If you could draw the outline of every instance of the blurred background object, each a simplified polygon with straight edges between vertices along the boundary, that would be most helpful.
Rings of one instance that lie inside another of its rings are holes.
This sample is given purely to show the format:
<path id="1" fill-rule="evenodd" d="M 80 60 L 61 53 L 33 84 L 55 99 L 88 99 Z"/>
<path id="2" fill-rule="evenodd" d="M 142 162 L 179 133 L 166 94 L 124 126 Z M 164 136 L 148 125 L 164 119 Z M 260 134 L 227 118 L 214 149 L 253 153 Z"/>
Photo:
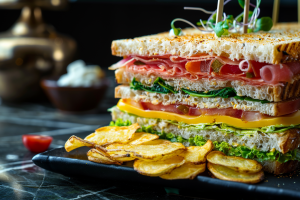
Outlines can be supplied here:
<path id="1" fill-rule="evenodd" d="M 41 78 L 50 75 L 57 76 L 65 73 L 67 64 L 73 60 L 76 52 L 76 42 L 72 39 L 66 36 L 57 33 L 53 27 L 43 22 L 41 9 L 61 9 L 67 6 L 68 0 L 0 0 L 0 8 L 17 9 L 22 9 L 21 15 L 15 24 L 7 31 L 0 33 L 0 96 L 3 100 L 10 101 L 17 101 L 38 99 L 43 96 L 39 84 Z"/>
<path id="2" fill-rule="evenodd" d="M 111 85 L 109 79 L 105 78 L 105 74 L 102 69 L 98 66 L 94 65 L 86 65 L 83 60 L 78 60 L 69 64 L 67 68 L 67 73 L 63 75 L 58 79 L 57 78 L 47 79 L 42 79 L 41 85 L 44 90 L 54 106 L 64 113 L 75 114 L 84 114 L 97 112 L 97 108 L 101 100 L 104 98 L 107 88 Z"/>

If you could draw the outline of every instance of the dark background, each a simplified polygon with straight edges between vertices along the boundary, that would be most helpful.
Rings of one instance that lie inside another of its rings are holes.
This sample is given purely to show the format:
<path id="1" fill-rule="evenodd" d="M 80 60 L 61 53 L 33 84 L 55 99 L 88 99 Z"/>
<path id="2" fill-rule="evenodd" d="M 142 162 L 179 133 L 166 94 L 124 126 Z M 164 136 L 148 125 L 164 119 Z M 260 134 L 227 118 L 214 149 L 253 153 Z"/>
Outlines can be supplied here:
<path id="1" fill-rule="evenodd" d="M 60 11 L 43 10 L 43 17 L 46 22 L 54 26 L 58 32 L 68 35 L 75 39 L 78 45 L 78 58 L 82 59 L 89 63 L 97 64 L 106 69 L 112 64 L 121 59 L 111 55 L 110 47 L 112 40 L 136 37 L 170 30 L 170 22 L 175 18 L 184 18 L 194 23 L 196 23 L 200 18 L 206 20 L 210 15 L 197 11 L 182 10 L 184 6 L 190 6 L 201 7 L 211 11 L 217 8 L 217 0 L 136 0 L 71 0 L 68 9 Z M 297 0 L 286 0 L 280 2 L 280 9 L 279 22 L 297 21 Z M 0 15 L 1 23 L 0 32 L 8 30 L 18 18 L 20 14 L 20 10 L 6 10 L 0 9 Z M 235 16 L 244 11 L 239 5 L 237 0 L 233 0 L 224 7 L 224 12 Z M 272 16 L 273 0 L 263 0 L 261 6 L 261 12 L 260 16 Z M 176 25 L 182 28 L 189 26 L 185 23 L 177 22 Z M 107 75 L 112 76 L 113 72 L 109 71 Z M 256 3 L 252 0 L 251 3 Z"/>

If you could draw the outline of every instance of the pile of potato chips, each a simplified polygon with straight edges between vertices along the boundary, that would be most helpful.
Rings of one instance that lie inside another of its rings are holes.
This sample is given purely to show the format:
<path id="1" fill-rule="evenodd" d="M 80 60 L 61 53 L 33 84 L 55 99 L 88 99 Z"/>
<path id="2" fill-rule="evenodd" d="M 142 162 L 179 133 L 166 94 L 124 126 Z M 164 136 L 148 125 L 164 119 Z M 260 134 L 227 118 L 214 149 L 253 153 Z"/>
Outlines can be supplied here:
<path id="1" fill-rule="evenodd" d="M 164 179 L 172 180 L 177 179 L 193 179 L 199 174 L 205 171 L 206 167 L 206 159 L 209 154 L 208 169 L 212 172 L 215 177 L 226 180 L 254 183 L 257 179 L 259 173 L 263 173 L 261 170 L 261 165 L 255 161 L 236 157 L 227 157 L 221 152 L 213 151 L 214 145 L 209 139 L 203 147 L 196 146 L 186 147 L 180 143 L 172 143 L 167 140 L 158 139 L 158 135 L 136 131 L 140 128 L 137 123 L 130 126 L 122 126 L 124 127 L 113 126 L 103 127 L 98 129 L 93 133 L 89 135 L 84 139 L 79 138 L 75 136 L 71 136 L 65 144 L 65 148 L 68 152 L 80 147 L 85 146 L 92 148 L 87 153 L 89 161 L 107 164 L 114 164 L 121 165 L 123 162 L 134 161 L 134 169 L 139 173 L 148 176 L 158 176 Z M 246 172 L 254 173 L 252 177 L 245 176 Z M 236 174 L 243 172 L 242 178 Z M 229 172 L 228 169 L 237 173 Z M 259 165 L 253 164 L 254 161 Z"/>

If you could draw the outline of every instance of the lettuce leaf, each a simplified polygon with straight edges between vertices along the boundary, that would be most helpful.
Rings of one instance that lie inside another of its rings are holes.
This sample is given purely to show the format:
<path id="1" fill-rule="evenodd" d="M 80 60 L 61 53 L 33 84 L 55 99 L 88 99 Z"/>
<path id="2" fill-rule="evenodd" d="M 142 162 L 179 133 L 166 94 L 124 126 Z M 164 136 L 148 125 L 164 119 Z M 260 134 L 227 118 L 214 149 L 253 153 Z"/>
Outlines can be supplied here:
<path id="1" fill-rule="evenodd" d="M 247 147 L 239 145 L 234 147 L 225 142 L 213 141 L 214 149 L 222 152 L 230 156 L 237 156 L 245 158 L 254 159 L 260 162 L 269 160 L 270 161 L 277 161 L 281 163 L 284 163 L 290 160 L 296 160 L 300 161 L 300 150 L 296 149 L 287 153 L 283 154 L 276 150 L 267 152 L 257 150 L 256 148 L 251 149 Z M 207 142 L 202 136 L 198 136 L 192 137 L 188 139 L 182 138 L 182 136 L 177 136 L 172 133 L 158 132 L 153 129 L 151 125 L 146 127 L 144 126 L 137 131 L 139 132 L 145 132 L 159 135 L 161 139 L 166 139 L 172 142 L 178 142 L 182 143 L 188 141 L 190 146 L 202 146 Z M 121 119 L 117 119 L 115 122 L 111 121 L 110 126 L 128 126 L 132 124 L 129 120 L 125 121 Z"/>
<path id="2" fill-rule="evenodd" d="M 288 126 L 284 125 L 274 125 L 263 127 L 255 128 L 251 128 L 245 129 L 237 127 L 231 126 L 225 123 L 203 124 L 195 124 L 197 125 L 186 124 L 182 122 L 172 121 L 167 121 L 170 123 L 174 125 L 187 128 L 191 130 L 203 130 L 214 129 L 223 132 L 224 134 L 229 133 L 231 133 L 237 135 L 252 135 L 260 132 L 267 133 L 280 133 L 290 129 L 296 128 L 300 128 L 300 124 L 296 125 L 292 125 Z"/>

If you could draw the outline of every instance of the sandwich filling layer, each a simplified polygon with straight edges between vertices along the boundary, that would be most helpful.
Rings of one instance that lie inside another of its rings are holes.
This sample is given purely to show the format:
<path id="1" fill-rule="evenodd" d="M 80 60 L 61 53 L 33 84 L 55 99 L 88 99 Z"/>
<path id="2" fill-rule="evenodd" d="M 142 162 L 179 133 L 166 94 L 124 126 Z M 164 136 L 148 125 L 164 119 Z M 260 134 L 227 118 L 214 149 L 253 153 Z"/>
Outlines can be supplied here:
<path id="1" fill-rule="evenodd" d="M 238 128 L 240 130 L 246 131 L 253 130 L 259 131 L 267 133 L 273 133 L 294 128 L 298 128 L 300 127 L 299 123 L 300 119 L 300 110 L 295 113 L 281 117 L 267 117 L 258 121 L 244 121 L 240 119 L 229 116 L 219 115 L 205 115 L 195 116 L 183 115 L 175 113 L 162 111 L 150 110 L 145 110 L 132 104 L 127 101 L 122 99 L 117 105 L 119 109 L 127 112 L 132 114 L 147 118 L 157 118 L 158 115 L 161 119 L 173 121 L 177 121 L 192 125 L 195 124 L 227 124 L 230 126 Z"/>
<path id="2" fill-rule="evenodd" d="M 203 92 L 217 90 L 225 88 L 233 88 L 237 96 L 242 96 L 251 97 L 252 99 L 265 100 L 272 102 L 277 102 L 291 99 L 296 98 L 300 96 L 300 74 L 299 74 L 292 78 L 292 82 L 288 83 L 284 83 L 275 85 L 265 85 L 257 86 L 248 84 L 243 81 L 237 80 L 221 80 L 213 78 L 203 78 L 196 81 L 187 79 L 183 77 L 173 78 L 162 78 L 162 76 L 153 75 L 153 74 L 146 75 L 135 72 L 126 71 L 126 68 L 118 68 L 115 72 L 117 82 L 121 84 L 130 84 L 134 79 L 143 85 L 149 87 L 153 86 L 154 83 L 157 78 L 161 78 L 166 84 L 172 86 L 176 91 L 181 90 L 181 88 L 187 89 L 192 91 Z"/>
<path id="3" fill-rule="evenodd" d="M 257 133 L 250 136 L 248 135 L 236 135 L 232 133 L 225 133 L 216 129 L 210 125 L 206 127 L 201 125 L 184 125 L 183 123 L 155 118 L 145 118 L 122 111 L 116 107 L 113 107 L 111 111 L 114 122 L 111 122 L 111 125 L 120 126 L 127 126 L 133 123 L 138 123 L 142 127 L 139 131 L 157 134 L 163 139 L 167 139 L 173 142 L 180 142 L 187 146 L 192 145 L 203 146 L 208 139 L 214 142 L 215 149 L 216 149 L 225 153 L 228 155 L 237 156 L 242 156 L 240 157 L 255 159 L 261 162 L 266 161 L 276 161 L 283 163 L 293 160 L 300 160 L 296 147 L 291 146 L 286 143 L 291 143 L 289 138 L 293 138 L 294 142 L 296 142 L 298 147 L 300 140 L 294 141 L 295 135 L 299 135 L 299 131 L 295 129 L 290 130 L 284 133 L 276 134 L 271 134 Z M 291 148 L 284 149 L 284 146 L 290 146 Z"/>
<path id="4" fill-rule="evenodd" d="M 220 80 L 239 80 L 251 85 L 274 85 L 292 81 L 292 77 L 300 73 L 300 62 L 294 62 L 276 65 L 247 60 L 240 60 L 234 61 L 224 57 L 203 54 L 205 55 L 197 57 L 185 58 L 174 56 L 162 56 L 150 57 L 130 56 L 122 60 L 114 66 L 117 67 L 125 67 L 126 71 L 146 75 L 152 74 L 164 78 L 185 78 L 189 80 L 198 80 L 204 78 L 214 78 Z"/>
<path id="5" fill-rule="evenodd" d="M 253 99 L 249 100 L 243 99 L 236 96 L 226 98 L 214 96 L 212 97 L 206 97 L 209 95 L 203 95 L 199 96 L 187 94 L 181 91 L 177 93 L 163 93 L 155 92 L 144 90 L 139 90 L 131 89 L 130 86 L 122 85 L 115 88 L 115 97 L 125 99 L 131 99 L 138 102 L 144 102 L 151 103 L 155 105 L 161 104 L 162 105 L 176 105 L 180 104 L 194 107 L 202 109 L 225 109 L 230 108 L 239 110 L 246 111 L 258 112 L 265 115 L 276 116 L 280 116 L 294 112 L 299 110 L 300 102 L 300 98 L 288 101 L 279 102 L 273 103 L 262 103 L 262 101 L 257 101 Z"/>

